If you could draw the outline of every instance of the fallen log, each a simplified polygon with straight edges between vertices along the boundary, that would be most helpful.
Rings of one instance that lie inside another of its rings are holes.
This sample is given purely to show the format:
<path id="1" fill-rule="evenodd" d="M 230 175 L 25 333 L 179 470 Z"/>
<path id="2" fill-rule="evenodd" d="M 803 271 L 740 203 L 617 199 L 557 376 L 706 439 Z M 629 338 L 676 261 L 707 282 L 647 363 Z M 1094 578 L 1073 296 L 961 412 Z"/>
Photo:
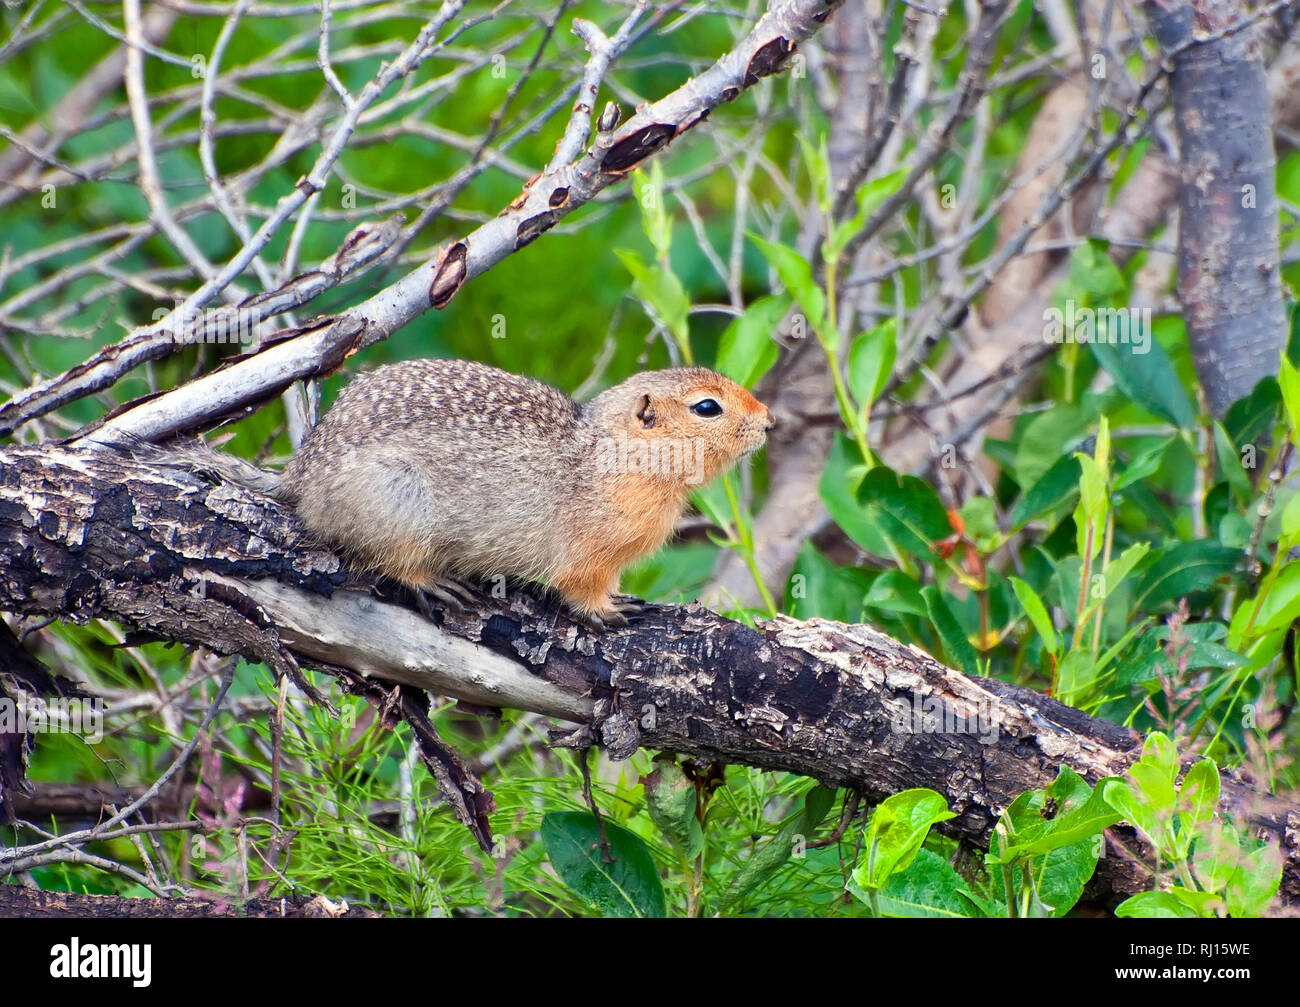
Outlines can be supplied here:
<path id="1" fill-rule="evenodd" d="M 0 611 L 72 620 L 108 618 L 149 636 L 246 656 L 300 680 L 299 665 L 327 672 L 411 723 L 445 797 L 484 845 L 491 800 L 459 755 L 440 743 L 424 713 L 424 690 L 478 705 L 531 710 L 569 723 L 555 740 L 573 746 L 602 745 L 612 757 L 624 758 L 642 746 L 718 761 L 802 774 L 875 800 L 908 787 L 928 787 L 943 793 L 957 816 L 942 828 L 964 842 L 984 848 L 999 814 L 1020 792 L 1046 786 L 1066 764 L 1090 782 L 1122 773 L 1141 751 L 1137 734 L 1028 690 L 988 678 L 970 678 L 865 625 L 777 617 L 750 627 L 694 605 L 649 605 L 630 627 L 601 633 L 573 620 L 535 590 L 521 587 L 482 593 L 478 605 L 426 617 L 395 594 L 350 572 L 336 555 L 311 543 L 284 505 L 243 488 L 156 466 L 113 450 L 0 445 Z M 1221 808 L 1281 844 L 1285 863 L 1281 895 L 1288 903 L 1300 897 L 1300 811 L 1254 790 L 1247 781 L 1225 774 Z M 1122 855 L 1102 857 L 1095 885 L 1102 896 L 1141 891 L 1150 881 L 1135 839 L 1116 829 Z"/>

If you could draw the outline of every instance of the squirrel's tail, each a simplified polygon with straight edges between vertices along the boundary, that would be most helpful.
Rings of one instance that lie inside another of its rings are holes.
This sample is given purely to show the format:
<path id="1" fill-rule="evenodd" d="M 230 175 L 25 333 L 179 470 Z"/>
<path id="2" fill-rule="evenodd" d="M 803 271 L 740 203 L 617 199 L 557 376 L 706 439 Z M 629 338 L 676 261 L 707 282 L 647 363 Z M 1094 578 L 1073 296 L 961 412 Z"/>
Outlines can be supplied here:
<path id="1" fill-rule="evenodd" d="M 110 439 L 106 438 L 99 441 L 129 454 L 135 458 L 163 468 L 182 469 L 235 484 L 271 496 L 279 496 L 281 484 L 281 474 L 258 466 L 240 457 L 199 442 L 163 447 L 116 429 Z"/>

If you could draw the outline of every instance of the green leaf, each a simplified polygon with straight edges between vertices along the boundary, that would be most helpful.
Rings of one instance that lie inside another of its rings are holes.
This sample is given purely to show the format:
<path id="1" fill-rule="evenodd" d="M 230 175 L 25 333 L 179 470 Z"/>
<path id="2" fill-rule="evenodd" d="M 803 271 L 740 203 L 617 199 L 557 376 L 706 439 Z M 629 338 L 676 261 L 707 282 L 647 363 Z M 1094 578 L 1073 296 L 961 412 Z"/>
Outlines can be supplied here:
<path id="1" fill-rule="evenodd" d="M 648 599 L 685 602 L 697 597 L 702 586 L 709 581 L 717 562 L 717 549 L 711 542 L 695 542 L 669 546 L 638 562 L 624 574 L 620 585 L 624 592 Z"/>
<path id="2" fill-rule="evenodd" d="M 881 557 L 892 556 L 889 542 L 875 521 L 857 500 L 857 489 L 867 472 L 864 462 L 855 443 L 840 431 L 836 433 L 819 486 L 820 494 L 827 511 L 841 529 L 856 543 L 867 551 Z"/>
<path id="3" fill-rule="evenodd" d="M 635 252 L 619 249 L 616 254 L 628 269 L 634 279 L 632 287 L 634 294 L 671 333 L 679 343 L 684 343 L 689 337 L 689 316 L 690 300 L 677 275 L 657 264 L 645 264 Z"/>
<path id="4" fill-rule="evenodd" d="M 1172 785 L 1179 771 L 1180 763 L 1176 745 L 1162 732 L 1156 731 L 1149 734 L 1143 744 L 1143 751 L 1139 762 L 1151 765 L 1159 770 Z"/>
<path id="5" fill-rule="evenodd" d="M 644 841 L 629 831 L 607 820 L 603 823 L 614 863 L 606 864 L 602 853 L 598 823 L 589 812 L 551 812 L 544 816 L 540 831 L 550 862 L 566 885 L 607 917 L 624 918 L 661 918 L 667 915 L 666 902 L 658 870 Z"/>
<path id="6" fill-rule="evenodd" d="M 718 479 L 695 490 L 691 497 L 693 504 L 718 528 L 728 528 L 732 525 L 734 518 L 728 497 L 724 480 Z"/>
<path id="7" fill-rule="evenodd" d="M 1143 451 L 1131 460 L 1116 476 L 1113 483 L 1113 488 L 1117 492 L 1154 474 L 1159 468 L 1169 447 L 1177 440 L 1177 436 L 1169 436 Z"/>
<path id="8" fill-rule="evenodd" d="M 1156 680 L 1162 674 L 1170 678 L 1180 673 L 1163 648 L 1158 646 L 1150 650 L 1140 650 L 1126 659 L 1117 672 L 1117 680 L 1120 685 L 1128 686 Z M 1194 641 L 1179 651 L 1179 661 L 1185 662 L 1187 672 L 1192 673 L 1204 669 L 1220 670 L 1244 667 L 1252 662 L 1249 658 L 1216 643 L 1205 641 Z"/>
<path id="9" fill-rule="evenodd" d="M 1077 902 L 1095 871 L 1098 860 L 1098 842 L 1091 838 L 1055 849 L 1031 862 L 1038 893 L 1042 902 L 1051 907 L 1051 917 L 1063 918 Z"/>
<path id="10" fill-rule="evenodd" d="M 1070 258 L 1069 273 L 1069 284 L 1075 289 L 1088 295 L 1088 303 L 1094 303 L 1124 292 L 1127 285 L 1122 273 L 1108 255 L 1105 243 L 1093 238 L 1077 246 Z"/>
<path id="11" fill-rule="evenodd" d="M 874 811 L 865 833 L 865 847 L 861 860 L 853 873 L 854 881 L 864 889 L 880 889 L 891 874 L 906 869 L 918 853 L 932 825 L 956 817 L 948 808 L 944 796 L 932 790 L 917 788 L 903 791 L 886 799 Z"/>
<path id="12" fill-rule="evenodd" d="M 1101 581 L 1101 598 L 1093 598 L 1083 612 L 1084 621 L 1088 620 L 1115 592 L 1128 575 L 1151 549 L 1151 542 L 1138 542 L 1129 547 L 1107 565 Z"/>
<path id="13" fill-rule="evenodd" d="M 1128 784 L 1118 780 L 1108 780 L 1100 786 L 1104 800 L 1150 840 L 1157 838 L 1158 826 L 1154 812 L 1140 799 Z"/>
<path id="14" fill-rule="evenodd" d="M 1101 670 L 1090 651 L 1085 647 L 1077 647 L 1065 654 L 1057 670 L 1058 693 L 1056 698 L 1068 705 L 1073 705 L 1085 699 L 1096 682 Z"/>
<path id="15" fill-rule="evenodd" d="M 1288 430 L 1293 443 L 1300 445 L 1300 374 L 1283 352 L 1280 362 L 1280 370 L 1278 381 L 1284 406 L 1289 419 Z"/>
<path id="16" fill-rule="evenodd" d="M 1019 578 L 1012 576 L 1010 580 L 1013 590 L 1037 632 L 1045 648 L 1054 656 L 1059 656 L 1061 642 L 1047 609 L 1037 594 L 1029 584 Z"/>
<path id="17" fill-rule="evenodd" d="M 1017 483 L 1022 487 L 1032 487 L 1080 443 L 1088 427 L 1088 418 L 1079 407 L 1069 404 L 1058 404 L 1031 419 L 1026 425 L 1016 446 L 1014 472 Z"/>
<path id="18" fill-rule="evenodd" d="M 1143 809 L 1151 821 L 1160 821 L 1172 815 L 1176 808 L 1175 782 L 1179 769 L 1177 750 L 1171 741 L 1161 732 L 1152 732 L 1144 741 L 1142 757 L 1129 768 L 1128 775 L 1138 786 L 1141 795 L 1133 795 L 1143 803 Z M 1146 825 L 1140 826 L 1146 832 Z"/>
<path id="19" fill-rule="evenodd" d="M 816 203 L 823 216 L 829 214 L 832 208 L 832 182 L 827 139 L 824 132 L 820 138 L 820 142 L 815 146 L 801 134 L 796 136 L 802 150 L 805 165 L 810 177 Z"/>
<path id="20" fill-rule="evenodd" d="M 872 608 L 882 611 L 928 618 L 928 609 L 920 592 L 920 585 L 906 574 L 898 570 L 887 570 L 875 579 L 862 602 L 863 608 Z"/>
<path id="21" fill-rule="evenodd" d="M 1034 830 L 1040 830 L 1045 820 L 1046 791 L 1042 789 L 1023 791 L 1013 800 L 1000 817 L 999 824 L 1004 828 L 994 835 L 994 842 L 985 858 L 987 864 L 994 865 L 1005 862 L 1009 863 L 1015 860 L 1017 855 L 1015 846 L 1022 834 L 1028 835 Z M 1078 777 L 1074 774 L 1069 782 Z"/>
<path id="22" fill-rule="evenodd" d="M 1222 904 L 1221 898 L 1215 893 L 1189 889 L 1175 884 L 1169 890 L 1170 894 L 1202 918 L 1215 918 L 1215 908 Z"/>
<path id="23" fill-rule="evenodd" d="M 1240 502 L 1245 503 L 1250 500 L 1252 493 L 1251 483 L 1241 462 L 1241 458 L 1222 424 L 1216 421 L 1213 426 L 1213 430 L 1219 467 Z"/>
<path id="24" fill-rule="evenodd" d="M 1197 879 L 1202 887 L 1213 892 L 1222 892 L 1226 890 L 1239 868 L 1243 855 L 1240 835 L 1231 822 L 1212 820 L 1199 824 L 1193 844 L 1191 863 Z"/>
<path id="25" fill-rule="evenodd" d="M 752 854 L 734 878 L 718 902 L 716 908 L 717 912 L 725 912 L 765 881 L 774 875 L 790 858 L 794 849 L 795 837 L 802 833 L 801 816 L 794 816 Z"/>
<path id="26" fill-rule="evenodd" d="M 1300 562 L 1293 562 L 1285 565 L 1272 584 L 1259 607 L 1252 630 L 1253 634 L 1257 636 L 1273 630 L 1288 627 L 1296 618 L 1300 618 Z"/>
<path id="27" fill-rule="evenodd" d="M 1283 537 L 1293 540 L 1300 532 L 1300 493 L 1294 493 L 1284 507 L 1280 521 L 1280 532 Z"/>
<path id="28" fill-rule="evenodd" d="M 1218 768 L 1212 759 L 1202 759 L 1193 765 L 1186 774 L 1179 791 L 1179 811 L 1188 817 L 1193 825 L 1211 820 L 1216 813 L 1220 797 L 1220 778 Z"/>
<path id="29" fill-rule="evenodd" d="M 1104 525 L 1104 515 L 1090 516 L 1086 513 L 1082 500 L 1072 513 L 1072 517 L 1076 533 L 1076 552 L 1082 568 L 1082 561 L 1086 553 L 1090 559 L 1096 560 L 1099 555 L 1104 541 L 1104 534 L 1101 530 Z M 1081 585 L 1082 589 L 1090 591 L 1092 585 Z M 1088 534 L 1091 528 L 1093 534 Z"/>
<path id="30" fill-rule="evenodd" d="M 1118 557 L 1105 567 L 1104 574 L 1104 587 L 1105 595 L 1108 599 L 1128 575 L 1147 554 L 1150 548 L 1150 544 L 1146 542 L 1140 542 L 1129 547 Z"/>
<path id="31" fill-rule="evenodd" d="M 1281 395 L 1277 380 L 1271 374 L 1260 380 L 1251 393 L 1232 405 L 1225 416 L 1224 425 L 1234 444 L 1243 445 L 1253 442 L 1273 425 L 1281 402 Z"/>
<path id="32" fill-rule="evenodd" d="M 1225 899 L 1229 914 L 1235 918 L 1260 917 L 1272 902 L 1280 886 L 1283 866 L 1283 858 L 1277 846 L 1270 843 L 1259 847 L 1246 855 L 1240 868 L 1233 876 L 1225 891 Z"/>
<path id="33" fill-rule="evenodd" d="M 869 332 L 859 335 L 852 344 L 849 355 L 848 376 L 849 389 L 855 401 L 861 409 L 868 410 L 890 378 L 897 353 L 896 338 L 896 320 L 891 318 Z"/>
<path id="34" fill-rule="evenodd" d="M 967 675 L 974 676 L 979 674 L 977 653 L 940 592 L 932 585 L 927 585 L 920 591 L 926 604 L 928 617 L 942 640 L 947 659 Z"/>
<path id="35" fill-rule="evenodd" d="M 744 387 L 751 387 L 768 371 L 779 355 L 779 347 L 773 336 L 781 320 L 789 309 L 792 300 L 785 295 L 776 295 L 758 299 L 749 305 L 742 316 L 731 323 L 721 336 L 715 366 L 718 371 Z"/>
<path id="36" fill-rule="evenodd" d="M 974 541 L 981 552 L 991 552 L 1000 544 L 1003 538 L 998 528 L 995 504 L 993 498 L 981 496 L 970 496 L 960 508 L 959 515 L 965 526 L 965 536 Z"/>
<path id="37" fill-rule="evenodd" d="M 1006 818 L 1011 827 L 1006 841 L 996 856 L 991 854 L 985 860 L 989 863 L 1010 863 L 1015 860 L 1042 855 L 1092 839 L 1117 822 L 1121 816 L 1102 796 L 1102 780 L 1095 790 L 1068 767 L 1062 766 L 1056 779 L 1044 791 L 1030 791 L 1018 798 L 1007 811 Z M 1057 808 L 1052 818 L 1043 817 L 1046 798 L 1051 798 Z"/>
<path id="38" fill-rule="evenodd" d="M 1144 761 L 1140 761 L 1129 768 L 1129 775 L 1137 784 L 1143 800 L 1158 814 L 1165 811 L 1172 811 L 1176 803 L 1176 795 L 1173 783 L 1160 768 Z"/>
<path id="39" fill-rule="evenodd" d="M 1019 499 L 1011 514 L 1010 521 L 1012 530 L 1018 530 L 1047 511 L 1052 510 L 1071 499 L 1078 492 L 1080 477 L 1080 462 L 1072 455 L 1066 455 L 1059 458 Z"/>
<path id="40" fill-rule="evenodd" d="M 908 174 L 908 168 L 901 168 L 892 172 L 866 182 L 859 189 L 856 196 L 858 207 L 858 214 L 864 224 L 868 215 L 899 191 Z"/>
<path id="41" fill-rule="evenodd" d="M 1234 917 L 1258 917 L 1269 907 L 1280 885 L 1282 869 L 1282 856 L 1275 843 L 1263 843 L 1240 832 L 1232 823 L 1211 819 L 1199 824 L 1192 857 L 1192 866 L 1198 883 L 1211 894 L 1222 895 L 1227 912 Z"/>
<path id="42" fill-rule="evenodd" d="M 819 784 L 811 789 L 805 797 L 802 812 L 793 816 L 769 839 L 758 848 L 732 880 L 716 907 L 717 912 L 725 912 L 775 873 L 791 858 L 797 836 L 810 837 L 822 822 L 833 803 L 837 791 Z"/>
<path id="43" fill-rule="evenodd" d="M 821 618 L 852 623 L 861 621 L 864 597 L 872 583 L 871 575 L 868 571 L 855 567 L 838 566 L 822 554 L 808 541 L 800 547 L 788 586 L 786 611 L 798 619 Z"/>
<path id="44" fill-rule="evenodd" d="M 1197 918 L 1200 914 L 1175 896 L 1167 892 L 1143 892 L 1128 898 L 1115 909 L 1115 916 L 1122 918 Z"/>
<path id="45" fill-rule="evenodd" d="M 656 768 L 643 779 L 649 815 L 660 831 L 687 860 L 694 860 L 703 849 L 704 837 L 697 815 L 697 792 L 694 783 L 688 778 L 672 756 L 658 756 L 655 760 Z"/>
<path id="46" fill-rule="evenodd" d="M 853 217 L 839 222 L 834 228 L 824 250 L 825 257 L 828 261 L 837 260 L 850 239 L 863 228 L 870 214 L 898 191 L 909 172 L 903 168 L 867 182 L 860 187 L 856 195 L 857 211 Z"/>
<path id="47" fill-rule="evenodd" d="M 883 465 L 870 470 L 858 487 L 857 498 L 866 510 L 868 518 L 902 549 L 927 560 L 935 560 L 931 545 L 953 534 L 946 510 L 932 487 L 921 479 L 911 476 L 901 476 Z"/>
<path id="48" fill-rule="evenodd" d="M 825 324 L 826 312 L 825 294 L 814 280 L 811 266 L 797 251 L 785 245 L 772 242 L 756 235 L 750 234 L 777 274 L 784 286 L 801 306 L 812 328 L 820 334 Z"/>
<path id="49" fill-rule="evenodd" d="M 834 803 L 839 790 L 818 783 L 805 795 L 802 823 L 806 834 L 811 835 L 824 820 Z"/>
<path id="50" fill-rule="evenodd" d="M 1099 417 L 1098 429 L 1095 439 L 1095 447 L 1092 455 L 1098 468 L 1103 484 L 1109 483 L 1111 464 L 1111 437 L 1108 417 L 1104 414 Z"/>
<path id="51" fill-rule="evenodd" d="M 1165 419 L 1182 429 L 1192 429 L 1196 423 L 1196 412 L 1172 363 L 1158 340 L 1149 332 L 1145 345 L 1149 348 L 1147 353 L 1137 353 L 1137 346 L 1095 342 L 1089 344 L 1095 356 L 1114 381 L 1116 386 L 1124 396 L 1154 415 Z"/>
<path id="52" fill-rule="evenodd" d="M 901 918 L 972 918 L 981 915 L 974 907 L 980 902 L 966 883 L 946 859 L 922 847 L 909 867 L 890 875 L 880 892 L 877 903 L 883 916 Z M 862 896 L 860 887 L 855 894 Z"/>
<path id="53" fill-rule="evenodd" d="M 1076 452 L 1075 456 L 1080 466 L 1080 506 L 1087 517 L 1094 518 L 1104 513 L 1108 499 L 1105 475 L 1094 459 L 1083 452 Z"/>
<path id="54" fill-rule="evenodd" d="M 649 169 L 637 169 L 631 177 L 638 204 L 641 208 L 643 228 L 659 259 L 666 261 L 671 248 L 672 227 L 663 199 L 663 170 L 661 160 L 651 160 Z"/>
<path id="55" fill-rule="evenodd" d="M 1231 573 L 1236 567 L 1241 555 L 1237 550 L 1229 548 L 1211 540 L 1175 542 L 1156 553 L 1153 562 L 1146 568 L 1134 589 L 1134 610 L 1141 612 L 1150 611 L 1165 602 L 1209 589 L 1217 579 Z"/>

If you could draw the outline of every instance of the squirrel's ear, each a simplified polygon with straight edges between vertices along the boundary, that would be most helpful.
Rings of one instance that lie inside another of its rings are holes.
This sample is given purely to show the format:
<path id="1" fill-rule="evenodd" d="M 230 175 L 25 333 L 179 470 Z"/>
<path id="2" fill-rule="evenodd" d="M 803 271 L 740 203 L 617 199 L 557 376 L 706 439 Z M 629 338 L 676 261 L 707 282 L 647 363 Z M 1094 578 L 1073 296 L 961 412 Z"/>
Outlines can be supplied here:
<path id="1" fill-rule="evenodd" d="M 646 394 L 640 397 L 637 411 L 635 415 L 646 429 L 650 429 L 655 425 L 656 419 L 655 411 L 650 396 Z"/>

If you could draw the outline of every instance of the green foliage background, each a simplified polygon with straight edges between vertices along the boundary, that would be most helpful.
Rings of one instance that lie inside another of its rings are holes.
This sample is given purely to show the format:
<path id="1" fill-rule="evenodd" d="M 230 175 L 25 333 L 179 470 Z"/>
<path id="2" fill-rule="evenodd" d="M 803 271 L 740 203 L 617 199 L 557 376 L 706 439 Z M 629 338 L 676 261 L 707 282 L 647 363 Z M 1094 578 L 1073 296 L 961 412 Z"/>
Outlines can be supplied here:
<path id="1" fill-rule="evenodd" d="M 1161 316 L 1150 355 L 1117 357 L 1111 348 L 1065 345 L 1044 364 L 1041 390 L 1004 439 L 984 442 L 995 492 L 950 504 L 938 487 L 890 472 L 869 449 L 863 417 L 890 374 L 895 333 L 882 326 L 841 345 L 837 333 L 818 333 L 830 358 L 847 366 L 843 427 L 821 485 L 825 504 L 857 554 L 851 562 L 805 544 L 778 608 L 796 616 L 866 621 L 965 670 L 1046 689 L 1081 709 L 1146 731 L 1161 730 L 1223 766 L 1245 765 L 1279 792 L 1296 788 L 1296 616 L 1300 611 L 1300 567 L 1288 558 L 1300 539 L 1300 510 L 1289 482 L 1270 491 L 1267 476 L 1300 420 L 1300 387 L 1266 381 L 1218 426 L 1200 414 L 1181 319 Z M 828 127 L 800 80 L 773 78 L 714 115 L 719 144 L 691 134 L 664 155 L 662 172 L 621 187 L 468 285 L 444 311 L 427 313 L 326 382 L 325 404 L 356 369 L 419 355 L 475 358 L 573 390 L 685 359 L 765 370 L 770 293 L 786 295 L 813 319 L 817 284 L 800 276 L 793 239 L 825 171 L 816 144 Z M 481 768 L 498 801 L 499 855 L 484 857 L 444 807 L 422 766 L 407 759 L 408 730 L 385 731 L 360 702 L 336 695 L 343 719 L 290 703 L 283 828 L 293 835 L 288 860 L 273 871 L 247 847 L 268 849 L 279 832 L 249 797 L 270 780 L 267 711 L 277 698 L 265 669 L 241 664 L 216 749 L 202 752 L 192 810 L 212 828 L 206 836 L 162 835 L 156 855 L 191 890 L 323 893 L 398 914 L 585 914 L 615 910 L 558 878 L 542 836 L 545 815 L 584 809 L 574 756 L 546 749 L 538 721 L 507 711 L 499 724 L 440 709 L 438 729 L 470 757 L 507 752 Z M 840 810 L 811 814 L 811 781 L 738 767 L 695 810 L 700 836 L 683 840 L 653 814 L 641 779 L 657 769 L 646 753 L 598 773 L 597 800 L 605 816 L 643 843 L 663 881 L 664 911 L 679 914 L 856 915 L 888 910 L 860 884 L 871 837 L 856 823 L 838 843 L 770 856 L 804 826 L 824 836 Z M 302 250 L 305 263 L 330 255 L 355 222 L 382 217 L 388 195 L 418 191 L 461 167 L 465 153 L 398 130 L 389 142 L 347 150 Z M 170 304 L 137 291 L 104 299 L 88 275 L 37 305 L 46 311 L 81 302 L 71 320 L 85 339 L 52 339 L 13 330 L 1 334 L 0 381 L 8 389 L 69 368 Z M 34 780 L 147 784 L 166 764 L 178 743 L 155 710 L 129 715 L 96 747 L 59 735 L 42 736 L 31 769 Z M 623 588 L 655 600 L 688 600 L 708 580 L 722 549 L 748 550 L 748 520 L 764 499 L 763 461 L 750 485 L 715 486 L 696 501 L 720 532 L 713 540 L 677 543 L 627 574 Z M 709 241 L 725 249 L 735 224 L 735 173 L 718 152 L 756 142 L 766 165 L 788 177 L 804 205 L 791 207 L 780 184 L 756 172 L 748 228 L 767 237 L 745 242 L 745 324 L 708 310 L 686 314 L 673 339 L 653 326 L 668 310 L 727 301 L 675 194 L 679 184 L 698 209 Z M 134 182 L 112 171 L 92 184 L 68 186 L 50 211 L 36 193 L 4 208 L 4 253 L 13 260 L 50 242 L 149 216 Z M 0 122 L 14 131 L 42 118 L 113 41 L 79 21 L 0 65 Z M 194 670 L 194 658 L 162 644 L 122 648 L 113 628 L 96 623 L 51 627 L 45 655 L 107 690 L 136 691 L 172 686 Z M 500 105 L 536 40 L 509 47 L 543 3 L 525 3 L 466 32 L 459 44 L 508 53 L 505 79 L 482 64 L 420 113 L 429 122 L 476 137 Z M 710 14 L 643 41 L 618 71 L 623 93 L 654 99 L 729 47 L 737 24 Z M 360 301 L 434 247 L 495 214 L 519 192 L 519 178 L 485 172 L 420 239 L 410 264 L 331 293 L 309 308 L 323 314 Z M 1104 242 L 1080 243 L 1056 304 L 1124 305 L 1144 253 L 1118 267 Z M 1043 94 L 1031 79 L 993 92 L 988 197 L 1019 155 Z M 115 404 L 214 366 L 227 347 L 190 347 L 63 411 L 77 425 Z M 561 28 L 511 110 L 532 113 L 554 97 L 583 59 L 580 43 Z M 321 92 L 320 71 L 306 58 L 300 71 L 246 79 L 240 86 L 289 117 L 304 112 Z M 316 23 L 307 18 L 247 18 L 228 50 L 226 67 L 246 65 Z M 289 454 L 279 402 L 238 423 L 229 450 L 274 461 Z M 33 871 L 41 886 L 79 891 L 146 891 L 91 868 L 63 864 Z M 159 161 L 173 202 L 203 194 L 202 172 L 192 144 L 165 150 Z M 350 46 L 414 36 L 430 5 L 413 4 L 348 36 Z M 237 173 L 266 155 L 274 133 L 223 136 L 217 146 L 220 170 Z M 130 121 L 108 114 L 72 142 L 76 152 L 108 153 L 131 136 Z M 212 52 L 220 21 L 183 17 L 166 44 L 177 54 Z M 310 167 L 315 149 L 263 177 L 250 199 L 268 208 Z M 184 266 L 164 242 L 152 237 L 115 264 L 122 273 Z M 551 156 L 562 119 L 555 118 L 513 147 L 509 156 L 535 170 Z M 239 247 L 227 226 L 210 214 L 190 230 L 207 257 L 222 262 Z M 1052 46 L 1027 1 L 1003 33 L 1003 57 L 1017 45 Z M 923 265 L 880 289 L 890 307 L 913 307 L 933 277 Z M 198 86 L 185 67 L 148 62 L 149 91 L 166 96 Z M 34 287 L 69 261 L 55 256 L 8 274 L 0 298 Z M 925 245 L 921 215 L 909 209 L 890 246 L 900 256 Z M 1300 205 L 1300 154 L 1280 160 L 1279 194 Z M 222 123 L 265 118 L 264 108 L 223 96 L 216 105 Z M 950 51 L 967 27 L 955 8 L 943 24 L 935 51 Z M 931 833 L 918 871 L 952 855 L 951 842 Z M 376 67 L 375 59 L 340 67 L 345 84 L 358 90 Z M 948 511 L 959 511 L 964 536 L 949 559 L 933 548 L 957 530 Z M 432 58 L 415 81 L 462 70 L 463 62 Z M 123 839 L 100 852 L 140 867 L 139 850 Z M 1116 158 L 1114 191 L 1123 185 L 1143 145 Z M 935 183 L 961 181 L 959 154 L 941 161 Z M 633 294 L 627 252 L 655 279 Z M 893 392 L 902 402 L 929 395 L 915 377 Z M 859 199 L 879 201 L 898 180 L 875 179 Z M 587 1 L 569 12 L 605 22 L 606 5 Z M 972 244 L 972 256 L 992 248 L 996 221 Z M 1273 507 L 1254 540 L 1260 501 L 1272 491 Z M 660 195 L 663 217 L 642 210 L 647 190 Z M 355 187 L 356 211 L 343 212 L 343 181 Z M 1255 577 L 1241 560 L 1252 544 L 1262 572 Z M 271 263 L 284 254 L 287 229 L 266 252 Z M 961 60 L 935 66 L 950 85 Z M 1296 236 L 1297 221 L 1283 217 L 1284 245 Z M 194 130 L 197 114 L 169 125 Z"/>

